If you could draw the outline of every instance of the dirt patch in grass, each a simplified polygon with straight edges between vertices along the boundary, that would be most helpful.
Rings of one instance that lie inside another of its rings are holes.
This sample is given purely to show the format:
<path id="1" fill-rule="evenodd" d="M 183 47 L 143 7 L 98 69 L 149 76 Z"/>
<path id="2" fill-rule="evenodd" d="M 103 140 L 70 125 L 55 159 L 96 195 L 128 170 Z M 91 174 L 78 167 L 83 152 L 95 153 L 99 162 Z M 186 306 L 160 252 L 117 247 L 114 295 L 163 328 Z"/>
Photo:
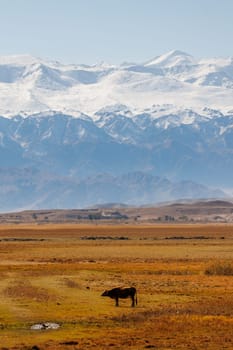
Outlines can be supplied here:
<path id="1" fill-rule="evenodd" d="M 16 281 L 12 281 L 10 285 L 4 289 L 4 295 L 7 297 L 14 299 L 25 299 L 32 300 L 38 302 L 44 302 L 55 301 L 57 298 L 53 295 L 48 292 L 45 288 L 33 286 L 30 282 L 29 280 L 14 280 Z"/>
<path id="2" fill-rule="evenodd" d="M 82 287 L 75 281 L 67 277 L 66 277 L 62 279 L 61 282 L 63 284 L 67 287 L 69 288 L 73 288 L 82 289 Z"/>

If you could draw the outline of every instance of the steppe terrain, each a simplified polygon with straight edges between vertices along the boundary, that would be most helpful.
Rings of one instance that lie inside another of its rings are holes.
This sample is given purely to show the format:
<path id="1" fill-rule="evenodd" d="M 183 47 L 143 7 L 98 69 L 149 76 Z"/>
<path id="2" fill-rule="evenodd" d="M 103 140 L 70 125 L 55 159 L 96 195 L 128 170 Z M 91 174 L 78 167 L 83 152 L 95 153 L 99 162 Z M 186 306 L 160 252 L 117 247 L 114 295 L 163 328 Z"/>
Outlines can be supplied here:
<path id="1" fill-rule="evenodd" d="M 163 349 L 207 349 L 216 350 L 233 348 L 232 328 L 233 324 L 233 263 L 232 259 L 233 243 L 233 226 L 229 224 L 139 224 L 103 225 L 91 224 L 23 224 L 19 225 L 7 224 L 0 226 L 0 278 L 0 349 L 50 350 L 61 349 Z M 134 308 L 130 307 L 130 300 L 121 300 L 118 308 L 114 306 L 114 300 L 101 297 L 102 291 L 118 286 L 130 286 L 137 287 L 138 297 L 138 305 Z M 50 322 L 60 325 L 58 329 L 50 329 L 32 330 L 32 325 Z"/>
<path id="2" fill-rule="evenodd" d="M 171 222 L 174 223 L 233 223 L 233 201 L 229 200 L 204 200 L 200 201 L 189 201 L 165 203 L 158 204 L 154 206 L 136 207 L 130 207 L 120 204 L 107 204 L 91 208 L 84 209 L 42 210 L 27 210 L 19 212 L 0 213 L 0 224 L 35 223 L 39 224 L 52 223 L 79 223 L 112 224 L 127 223 L 134 224 L 138 223 L 142 224 L 167 223 Z"/>

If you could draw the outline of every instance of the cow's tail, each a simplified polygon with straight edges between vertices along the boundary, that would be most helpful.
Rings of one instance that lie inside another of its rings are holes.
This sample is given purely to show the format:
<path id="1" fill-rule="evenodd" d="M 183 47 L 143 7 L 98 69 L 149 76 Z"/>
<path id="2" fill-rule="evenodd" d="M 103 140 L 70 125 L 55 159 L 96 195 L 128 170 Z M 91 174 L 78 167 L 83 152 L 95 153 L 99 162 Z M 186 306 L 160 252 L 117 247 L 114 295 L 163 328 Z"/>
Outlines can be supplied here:
<path id="1" fill-rule="evenodd" d="M 137 306 L 137 290 L 135 293 L 135 302 Z"/>

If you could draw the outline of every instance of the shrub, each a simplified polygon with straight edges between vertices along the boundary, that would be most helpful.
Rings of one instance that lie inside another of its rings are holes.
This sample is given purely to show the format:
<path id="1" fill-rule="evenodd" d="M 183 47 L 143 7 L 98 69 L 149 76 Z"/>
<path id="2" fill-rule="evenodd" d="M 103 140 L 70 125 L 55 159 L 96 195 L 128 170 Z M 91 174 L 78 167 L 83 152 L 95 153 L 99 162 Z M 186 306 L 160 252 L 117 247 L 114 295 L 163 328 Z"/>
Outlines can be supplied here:
<path id="1" fill-rule="evenodd" d="M 220 261 L 216 262 L 215 262 L 208 266 L 205 270 L 205 274 L 208 275 L 220 275 L 229 276 L 233 276 L 233 265 L 231 262 L 227 261 L 219 262 Z"/>

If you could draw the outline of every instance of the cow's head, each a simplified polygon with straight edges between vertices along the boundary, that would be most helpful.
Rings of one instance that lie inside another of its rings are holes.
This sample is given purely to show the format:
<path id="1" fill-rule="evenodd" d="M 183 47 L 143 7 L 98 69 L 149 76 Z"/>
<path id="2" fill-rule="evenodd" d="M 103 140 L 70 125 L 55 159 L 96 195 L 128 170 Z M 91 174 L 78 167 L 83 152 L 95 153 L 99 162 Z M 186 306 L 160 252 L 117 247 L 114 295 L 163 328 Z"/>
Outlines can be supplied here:
<path id="1" fill-rule="evenodd" d="M 106 290 L 100 295 L 103 296 L 109 296 L 109 292 Z"/>

